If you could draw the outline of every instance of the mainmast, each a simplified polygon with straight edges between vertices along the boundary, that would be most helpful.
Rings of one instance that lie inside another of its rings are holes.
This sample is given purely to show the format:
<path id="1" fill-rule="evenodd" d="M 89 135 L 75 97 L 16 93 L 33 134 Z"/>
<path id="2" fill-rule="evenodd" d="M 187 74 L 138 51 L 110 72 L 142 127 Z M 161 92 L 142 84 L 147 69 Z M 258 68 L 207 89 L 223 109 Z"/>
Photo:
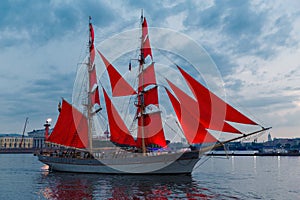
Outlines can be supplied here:
<path id="1" fill-rule="evenodd" d="M 138 99 L 140 107 L 141 123 L 142 123 L 141 126 L 142 146 L 142 151 L 145 156 L 146 153 L 145 139 L 144 128 L 144 123 L 145 119 L 144 118 L 145 110 L 144 95 L 143 97 L 144 87 L 144 78 L 143 73 L 145 60 L 144 56 L 143 47 L 143 39 L 144 41 L 143 32 L 143 25 L 142 25 L 144 20 L 143 12 L 143 8 L 141 11 L 141 28 L 142 26 L 141 32 L 141 44 L 140 48 L 139 67 L 139 73 L 142 78 L 141 79 L 141 84 L 142 86 L 141 91 L 139 88 L 138 95 Z"/>
<path id="2" fill-rule="evenodd" d="M 138 77 L 139 81 L 138 88 L 138 95 L 137 97 L 138 101 L 137 108 L 138 106 L 137 113 L 138 124 L 137 143 L 139 147 L 141 147 L 144 154 L 146 153 L 146 147 L 151 146 L 161 147 L 165 147 L 166 143 L 161 117 L 161 113 L 159 108 L 158 95 L 158 90 L 155 72 L 153 59 L 149 36 L 148 31 L 148 27 L 146 19 L 142 12 L 141 17 L 141 43 L 139 61 L 139 73 Z M 146 108 L 150 105 L 149 110 Z M 153 106 L 157 108 L 153 110 Z"/>
<path id="3" fill-rule="evenodd" d="M 137 100 L 135 104 L 137 108 L 136 117 L 138 125 L 136 142 L 134 146 L 139 147 L 145 155 L 148 146 L 157 147 L 166 147 L 166 142 L 162 125 L 161 114 L 159 107 L 158 96 L 158 89 L 156 79 L 152 54 L 148 32 L 147 22 L 142 12 L 141 17 L 141 39 L 140 54 L 138 58 L 139 65 L 138 86 L 137 90 L 134 90 L 125 80 L 113 66 L 98 49 L 98 52 L 107 69 L 110 81 L 112 92 L 112 96 L 121 96 L 136 95 Z M 111 130 L 114 130 L 116 135 L 118 135 L 116 128 L 111 125 L 116 121 L 112 117 L 109 121 Z M 115 112 L 114 109 L 108 109 L 107 112 Z M 123 129 L 122 134 L 127 133 L 127 129 Z M 109 98 L 106 98 L 106 104 L 109 103 Z M 114 142 L 121 143 L 118 139 Z M 158 109 L 152 109 L 154 105 Z M 127 141 L 126 144 L 130 144 Z M 148 111 L 148 106 L 150 106 Z M 132 139 L 128 139 L 128 141 Z"/>

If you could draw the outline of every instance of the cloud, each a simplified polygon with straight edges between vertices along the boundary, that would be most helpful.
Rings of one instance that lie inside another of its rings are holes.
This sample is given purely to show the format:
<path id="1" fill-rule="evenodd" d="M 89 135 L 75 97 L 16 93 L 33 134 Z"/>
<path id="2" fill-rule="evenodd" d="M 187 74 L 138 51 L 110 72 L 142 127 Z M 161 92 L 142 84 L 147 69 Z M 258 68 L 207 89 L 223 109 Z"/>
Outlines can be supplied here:
<path id="1" fill-rule="evenodd" d="M 25 42 L 35 46 L 43 45 L 53 39 L 61 37 L 66 34 L 76 34 L 82 31 L 84 25 L 87 27 L 86 23 L 82 23 L 88 21 L 88 16 L 90 15 L 96 18 L 95 24 L 98 26 L 106 27 L 112 24 L 109 22 L 114 20 L 116 14 L 112 10 L 105 2 L 93 1 L 78 2 L 68 1 L 61 2 L 53 1 L 36 1 L 32 0 L 26 1 L 5 1 L 1 1 L 0 28 L 0 45 L 3 47 L 7 47 L 20 44 Z"/>
<path id="2" fill-rule="evenodd" d="M 208 52 L 219 67 L 222 75 L 227 76 L 237 67 L 236 59 L 245 56 L 252 56 L 263 59 L 272 59 L 276 57 L 280 51 L 282 47 L 297 47 L 299 40 L 293 37 L 295 19 L 300 18 L 296 11 L 292 12 L 281 9 L 283 5 L 273 4 L 255 3 L 251 1 L 214 1 L 214 3 L 204 9 L 196 8 L 190 12 L 184 23 L 188 33 L 192 30 L 193 38 L 200 42 Z M 196 19 L 194 16 L 197 14 Z"/>
<path id="3" fill-rule="evenodd" d="M 150 1 L 125 1 L 111 2 L 91 0 L 87 1 L 13 1 L 5 0 L 0 3 L 1 7 L 0 18 L 0 57 L 1 61 L 0 82 L 1 109 L 4 113 L 0 117 L 3 122 L 1 132 L 23 126 L 23 120 L 28 114 L 32 115 L 31 120 L 32 128 L 40 127 L 46 117 L 55 118 L 57 114 L 56 109 L 57 100 L 62 96 L 70 98 L 77 64 L 81 62 L 87 52 L 87 42 L 88 32 L 87 28 L 88 16 L 92 16 L 96 34 L 96 43 L 101 42 L 107 38 L 122 31 L 139 27 L 139 15 L 142 8 L 150 26 L 169 28 L 180 31 L 194 39 L 197 43 L 202 45 L 215 62 L 224 81 L 229 102 L 233 99 L 240 105 L 249 108 L 268 122 L 281 121 L 281 127 L 289 123 L 281 118 L 291 119 L 297 117 L 299 113 L 295 111 L 299 106 L 299 84 L 300 77 L 299 64 L 299 47 L 300 23 L 299 2 L 295 1 L 282 2 L 278 1 L 270 2 L 250 1 L 207 1 L 203 2 L 193 1 L 166 1 L 154 3 Z M 201 57 L 182 45 L 189 54 L 188 62 Z M 134 42 L 126 42 L 130 48 L 138 48 L 139 38 Z M 117 44 L 104 50 L 104 53 L 119 49 Z M 150 39 L 155 39 L 155 33 L 151 32 Z M 202 80 L 206 77 L 196 77 Z M 20 125 L 14 124 L 17 120 Z"/>

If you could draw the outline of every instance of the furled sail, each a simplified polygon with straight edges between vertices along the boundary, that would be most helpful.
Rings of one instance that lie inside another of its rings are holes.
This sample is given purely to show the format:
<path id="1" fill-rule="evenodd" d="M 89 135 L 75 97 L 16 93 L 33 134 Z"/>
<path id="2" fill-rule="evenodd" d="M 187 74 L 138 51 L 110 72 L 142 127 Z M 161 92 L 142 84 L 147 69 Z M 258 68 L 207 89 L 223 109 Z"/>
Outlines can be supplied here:
<path id="1" fill-rule="evenodd" d="M 65 146 L 76 148 L 87 148 L 88 146 L 88 127 L 87 118 L 80 112 L 65 100 L 63 98 L 62 102 L 61 111 L 58 118 L 57 122 L 50 136 L 48 137 L 47 142 L 49 142 Z"/>
<path id="2" fill-rule="evenodd" d="M 224 120 L 243 124 L 255 125 L 259 125 L 258 124 L 246 116 L 241 113 L 230 105 L 225 102 L 220 98 L 210 91 L 181 68 L 177 66 L 183 76 L 188 84 L 188 85 L 196 98 L 198 102 L 201 107 L 205 107 L 210 109 L 211 115 L 211 119 L 213 122 L 216 118 L 217 119 L 223 118 Z"/>
<path id="3" fill-rule="evenodd" d="M 194 118 L 198 119 L 202 126 L 209 129 L 219 131 L 235 133 L 239 133 L 240 134 L 241 132 L 226 122 L 225 123 L 224 118 L 220 118 L 215 117 L 214 119 L 216 120 L 212 121 L 211 118 L 211 112 L 210 108 L 206 105 L 195 100 L 184 92 L 174 84 L 170 81 L 167 78 L 167 81 L 169 85 L 175 94 L 182 107 L 184 107 L 190 114 L 194 116 Z"/>
<path id="4" fill-rule="evenodd" d="M 178 101 L 166 87 L 165 89 L 174 109 L 181 126 L 184 134 L 189 144 L 195 144 L 210 143 L 214 143 L 218 141 L 215 137 L 210 134 L 194 115 L 191 114 L 189 110 Z"/>
<path id="5" fill-rule="evenodd" d="M 109 77 L 112 90 L 112 96 L 116 97 L 119 96 L 124 96 L 133 95 L 137 93 L 135 91 L 128 83 L 120 74 L 110 62 L 106 59 L 102 53 L 98 50 L 98 52 L 101 58 L 107 69 Z"/>
<path id="6" fill-rule="evenodd" d="M 118 112 L 112 103 L 104 88 L 103 87 L 103 92 L 105 100 L 110 130 L 110 135 L 111 133 L 110 139 L 111 141 L 120 145 L 123 145 L 136 146 L 136 143 L 134 139 L 130 133 L 124 122 L 120 116 Z"/>

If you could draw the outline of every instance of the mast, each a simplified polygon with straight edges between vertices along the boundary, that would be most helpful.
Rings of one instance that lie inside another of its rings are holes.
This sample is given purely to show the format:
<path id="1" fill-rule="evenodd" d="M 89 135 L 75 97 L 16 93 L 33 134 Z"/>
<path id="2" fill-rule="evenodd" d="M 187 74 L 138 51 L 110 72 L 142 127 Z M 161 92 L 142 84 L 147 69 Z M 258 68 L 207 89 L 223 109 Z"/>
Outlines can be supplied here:
<path id="1" fill-rule="evenodd" d="M 165 147 L 166 143 L 161 117 L 161 112 L 159 108 L 158 88 L 157 85 L 153 59 L 149 36 L 148 31 L 148 27 L 146 19 L 142 12 L 141 17 L 141 43 L 139 60 L 139 73 L 138 77 L 139 81 L 137 101 L 138 102 L 136 106 L 138 107 L 137 111 L 136 116 L 138 120 L 138 133 L 137 142 L 139 147 L 142 148 L 144 155 L 146 152 L 146 147 L 156 145 L 154 146 Z M 152 111 L 148 112 L 147 108 L 150 104 L 158 108 Z"/>
<path id="2" fill-rule="evenodd" d="M 88 98 L 88 102 L 87 106 L 88 116 L 87 114 L 88 120 L 88 139 L 89 137 L 88 144 L 88 148 L 90 153 L 92 154 L 93 141 L 92 140 L 92 96 L 91 91 L 93 86 L 90 83 L 91 74 L 93 71 L 92 72 L 93 63 L 92 59 L 95 59 L 91 57 L 94 50 L 93 42 L 94 38 L 94 34 L 92 29 L 91 16 L 89 16 L 89 51 L 88 66 L 87 64 L 89 75 L 89 79 Z"/>
<path id="3" fill-rule="evenodd" d="M 145 118 L 144 120 L 145 107 L 143 95 L 144 87 L 144 78 L 143 74 L 144 66 L 144 61 L 143 44 L 143 25 L 142 27 L 143 21 L 144 20 L 143 13 L 143 8 L 141 11 L 141 28 L 142 26 L 141 32 L 142 32 L 141 37 L 140 55 L 139 62 L 139 74 L 140 72 L 142 79 L 141 78 L 141 83 L 142 87 L 140 92 L 139 90 L 138 96 L 140 104 L 140 108 L 141 120 L 142 124 L 141 126 L 142 144 L 142 151 L 144 155 L 146 154 L 146 150 L 145 141 L 144 136 L 145 138 L 144 129 L 144 124 Z"/>

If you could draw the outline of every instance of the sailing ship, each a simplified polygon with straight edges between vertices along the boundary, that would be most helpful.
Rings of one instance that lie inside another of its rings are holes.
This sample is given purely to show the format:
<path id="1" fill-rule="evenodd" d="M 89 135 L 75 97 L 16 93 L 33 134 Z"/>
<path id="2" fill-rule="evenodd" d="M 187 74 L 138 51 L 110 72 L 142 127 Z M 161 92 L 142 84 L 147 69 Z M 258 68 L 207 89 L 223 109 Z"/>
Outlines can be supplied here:
<path id="1" fill-rule="evenodd" d="M 262 126 L 239 111 L 219 97 L 198 81 L 185 70 L 176 63 L 176 68 L 192 92 L 191 96 L 166 77 L 166 86 L 157 83 L 156 73 L 146 18 L 141 14 L 141 33 L 139 55 L 137 61 L 138 75 L 136 79 L 138 83 L 135 89 L 110 62 L 99 49 L 94 46 L 94 28 L 89 17 L 89 54 L 83 71 L 78 69 L 78 73 L 84 73 L 88 76 L 83 79 L 88 82 L 84 88 L 83 100 L 71 103 L 64 99 L 59 106 L 59 116 L 51 134 L 49 134 L 49 123 L 45 124 L 45 134 L 47 147 L 38 153 L 38 159 L 49 166 L 50 170 L 55 171 L 90 173 L 129 174 L 191 174 L 195 166 L 205 153 L 226 143 L 260 133 L 270 129 Z M 166 139 L 162 116 L 161 105 L 159 99 L 159 91 L 164 91 L 168 99 L 164 99 L 170 104 L 177 119 L 178 130 L 182 132 L 188 145 L 178 149 L 169 149 L 170 142 Z M 137 125 L 136 129 L 130 129 L 111 99 L 126 96 L 136 99 L 130 102 L 135 107 L 133 122 Z M 96 144 L 93 134 L 95 127 L 95 117 L 100 114 L 106 116 L 108 127 L 105 133 L 110 136 L 108 141 Z M 96 70 L 95 61 L 96 56 L 101 59 L 106 69 L 110 83 L 110 89 L 103 87 L 99 80 Z M 232 139 L 221 141 L 211 134 L 210 130 L 229 133 L 237 136 Z M 257 127 L 256 131 L 248 133 L 242 132 L 228 122 L 237 123 Z M 105 104 L 101 101 L 101 94 Z M 131 70 L 131 62 L 128 69 Z"/>

